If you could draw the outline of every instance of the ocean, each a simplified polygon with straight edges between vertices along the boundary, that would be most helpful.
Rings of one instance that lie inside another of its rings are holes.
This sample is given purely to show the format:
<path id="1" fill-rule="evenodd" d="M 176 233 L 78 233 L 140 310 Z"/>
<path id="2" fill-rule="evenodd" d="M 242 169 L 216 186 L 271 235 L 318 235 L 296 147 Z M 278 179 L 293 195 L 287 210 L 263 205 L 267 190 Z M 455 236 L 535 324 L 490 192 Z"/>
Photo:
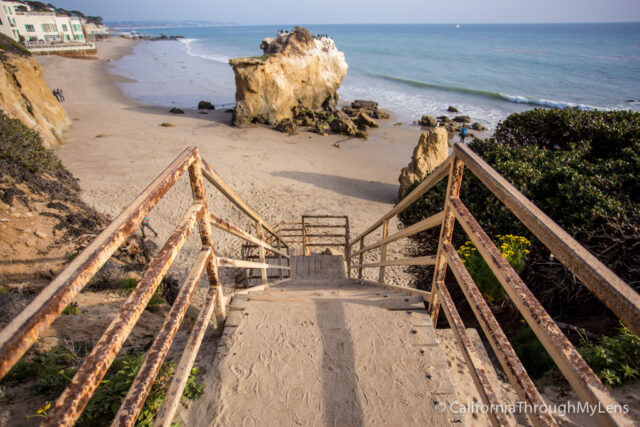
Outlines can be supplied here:
<path id="1" fill-rule="evenodd" d="M 425 114 L 442 115 L 449 105 L 455 105 L 461 112 L 492 128 L 511 113 L 537 107 L 596 109 L 627 109 L 640 111 L 640 23 L 595 24 L 501 24 L 453 25 L 435 24 L 413 25 L 312 25 L 307 27 L 313 34 L 328 34 L 345 55 L 350 70 L 339 91 L 342 100 L 371 99 L 395 113 L 398 119 L 414 120 Z M 211 100 L 217 107 L 234 105 L 235 82 L 228 60 L 235 57 L 261 55 L 259 45 L 263 39 L 289 26 L 231 26 L 219 27 L 140 29 L 136 31 L 145 34 L 183 35 L 183 40 L 142 43 L 135 47 L 133 54 L 114 63 L 113 71 L 137 81 L 122 84 L 125 93 L 139 100 L 155 105 L 194 108 L 199 100 Z"/>

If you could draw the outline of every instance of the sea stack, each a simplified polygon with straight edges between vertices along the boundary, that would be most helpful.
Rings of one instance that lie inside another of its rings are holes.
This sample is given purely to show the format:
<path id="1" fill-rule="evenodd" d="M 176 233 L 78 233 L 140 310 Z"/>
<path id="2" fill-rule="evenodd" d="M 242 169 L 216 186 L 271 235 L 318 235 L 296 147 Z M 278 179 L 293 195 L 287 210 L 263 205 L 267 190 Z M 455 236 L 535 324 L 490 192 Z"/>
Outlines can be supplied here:
<path id="1" fill-rule="evenodd" d="M 265 38 L 260 46 L 264 52 L 264 56 L 231 59 L 230 64 L 235 72 L 236 92 L 236 106 L 233 117 L 233 125 L 241 127 L 256 123 L 276 125 L 284 119 L 293 118 L 293 108 L 301 107 L 311 110 L 334 110 L 338 99 L 337 91 L 346 75 L 348 67 L 343 53 L 337 49 L 333 40 L 328 37 L 315 37 L 306 29 L 297 27 L 291 32 L 279 32 L 276 38 Z"/>
<path id="2" fill-rule="evenodd" d="M 415 148 L 409 165 L 401 170 L 401 174 L 399 178 L 400 187 L 399 192 L 399 199 L 403 198 L 406 194 L 409 187 L 415 182 L 419 182 L 423 180 L 430 174 L 448 157 L 449 151 L 447 130 L 443 127 L 439 126 L 434 128 L 427 133 L 422 133 Z"/>

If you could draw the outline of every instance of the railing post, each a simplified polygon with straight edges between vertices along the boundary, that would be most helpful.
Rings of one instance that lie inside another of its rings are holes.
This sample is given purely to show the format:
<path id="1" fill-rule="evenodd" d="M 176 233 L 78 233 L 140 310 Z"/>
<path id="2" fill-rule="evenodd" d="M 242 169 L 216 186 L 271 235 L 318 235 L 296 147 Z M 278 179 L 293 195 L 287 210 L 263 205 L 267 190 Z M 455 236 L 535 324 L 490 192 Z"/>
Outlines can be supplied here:
<path id="1" fill-rule="evenodd" d="M 264 243 L 264 234 L 262 228 L 261 222 L 256 221 L 256 229 L 257 237 Z M 267 269 L 268 268 L 264 267 L 260 269 L 261 273 L 261 280 L 262 284 L 268 284 Z M 262 246 L 258 246 L 260 262 L 264 264 L 266 263 L 265 248 Z"/>
<path id="2" fill-rule="evenodd" d="M 388 219 L 383 222 L 382 239 L 388 238 L 389 228 L 389 221 Z M 380 262 L 383 263 L 386 261 L 387 249 L 387 244 L 382 244 L 381 249 Z M 385 266 L 379 266 L 379 274 L 378 283 L 384 283 L 385 275 L 384 277 L 385 270 Z"/>
<path id="3" fill-rule="evenodd" d="M 281 267 L 282 266 L 282 254 L 279 252 L 282 250 L 281 245 L 280 237 L 278 237 L 277 240 L 278 257 L 278 263 Z M 280 269 L 280 279 L 282 280 L 284 277 L 284 270 L 281 268 Z"/>
<path id="4" fill-rule="evenodd" d="M 197 159 L 193 164 L 189 166 L 189 173 L 192 191 L 194 199 L 203 203 L 205 207 L 205 211 L 198 223 L 202 243 L 203 247 L 210 247 L 212 254 L 207 263 L 207 275 L 210 286 L 216 288 L 216 299 L 214 311 L 216 316 L 217 324 L 216 326 L 219 332 L 222 331 L 226 317 L 226 309 L 224 305 L 224 297 L 218 270 L 214 241 L 211 226 L 202 172 L 202 161 L 198 152 Z"/>
<path id="5" fill-rule="evenodd" d="M 464 163 L 454 154 L 451 164 L 445 202 L 443 220 L 440 233 L 433 277 L 431 299 L 429 307 L 430 315 L 434 327 L 436 326 L 440 309 L 440 300 L 438 296 L 439 290 L 437 283 L 444 283 L 447 269 L 446 261 L 443 250 L 443 242 L 451 243 L 455 221 L 454 211 L 451 208 L 450 199 L 459 197 L 464 168 Z"/>
<path id="6" fill-rule="evenodd" d="M 302 230 L 302 255 L 305 256 L 307 255 L 306 250 L 306 235 L 305 218 L 306 217 L 302 216 L 301 226 Z"/>
<path id="7" fill-rule="evenodd" d="M 348 216 L 345 216 L 345 255 L 347 266 L 347 278 L 351 278 L 351 256 L 350 239 L 350 235 L 349 220 Z"/>
<path id="8" fill-rule="evenodd" d="M 362 251 L 359 255 L 359 260 L 358 275 L 358 279 L 362 279 L 362 276 L 363 270 L 362 266 L 364 262 L 364 254 Z M 364 235 L 360 240 L 359 251 L 360 249 L 361 252 L 364 247 Z"/>

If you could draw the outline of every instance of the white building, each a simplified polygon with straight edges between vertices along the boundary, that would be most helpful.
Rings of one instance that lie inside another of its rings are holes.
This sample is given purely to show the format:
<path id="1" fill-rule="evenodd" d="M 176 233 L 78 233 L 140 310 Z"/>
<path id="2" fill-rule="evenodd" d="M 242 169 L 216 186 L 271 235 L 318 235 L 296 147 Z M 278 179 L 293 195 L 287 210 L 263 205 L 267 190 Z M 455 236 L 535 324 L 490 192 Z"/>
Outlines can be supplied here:
<path id="1" fill-rule="evenodd" d="M 0 31 L 18 42 L 22 42 L 28 47 L 32 44 L 46 44 L 75 42 L 80 43 L 86 43 L 86 36 L 83 29 L 83 23 L 79 17 L 56 14 L 54 11 L 32 11 L 27 4 L 16 1 L 0 0 L 1 5 L 0 12 Z"/>
<path id="2" fill-rule="evenodd" d="M 0 32 L 12 38 L 17 41 L 19 41 L 20 32 L 17 20 L 16 9 L 26 6 L 23 3 L 15 1 L 1 1 L 0 14 Z"/>

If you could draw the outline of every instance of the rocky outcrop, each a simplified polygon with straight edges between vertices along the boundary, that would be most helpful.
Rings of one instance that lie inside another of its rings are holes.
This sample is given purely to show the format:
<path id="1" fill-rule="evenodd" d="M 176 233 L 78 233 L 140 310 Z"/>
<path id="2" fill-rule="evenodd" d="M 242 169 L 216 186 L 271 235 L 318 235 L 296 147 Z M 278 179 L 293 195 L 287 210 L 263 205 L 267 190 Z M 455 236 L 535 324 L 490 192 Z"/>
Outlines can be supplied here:
<path id="1" fill-rule="evenodd" d="M 38 131 L 46 148 L 55 148 L 64 142 L 63 131 L 71 125 L 71 121 L 61 105 L 52 94 L 43 77 L 43 68 L 30 56 L 11 53 L 3 53 L 0 57 L 0 109 L 11 117 L 18 119 L 29 128 Z"/>
<path id="2" fill-rule="evenodd" d="M 327 37 L 313 37 L 307 29 L 297 28 L 292 32 L 279 33 L 277 38 L 265 38 L 261 46 L 265 56 L 233 59 L 229 61 L 235 73 L 236 91 L 236 106 L 233 118 L 233 125 L 241 127 L 256 123 L 276 125 L 285 119 L 294 117 L 293 108 L 302 107 L 312 111 L 335 109 L 338 97 L 337 92 L 348 69 L 343 53 L 337 49 L 333 40 Z"/>
<path id="3" fill-rule="evenodd" d="M 430 132 L 421 134 L 419 141 L 414 150 L 411 161 L 408 166 L 402 169 L 399 179 L 400 186 L 399 195 L 400 198 L 404 197 L 409 186 L 414 182 L 423 180 L 438 166 L 447 158 L 449 152 L 448 137 L 447 130 L 443 127 L 435 127 Z"/>

